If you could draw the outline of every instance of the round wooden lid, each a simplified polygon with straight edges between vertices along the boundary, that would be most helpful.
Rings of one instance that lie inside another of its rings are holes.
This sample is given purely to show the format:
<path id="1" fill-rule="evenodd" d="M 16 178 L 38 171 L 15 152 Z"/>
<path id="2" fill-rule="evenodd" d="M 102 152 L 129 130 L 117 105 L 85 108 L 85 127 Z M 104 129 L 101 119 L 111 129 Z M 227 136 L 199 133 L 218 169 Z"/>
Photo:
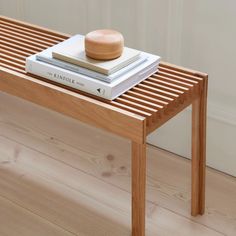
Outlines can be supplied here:
<path id="1" fill-rule="evenodd" d="M 120 56 L 122 53 L 124 45 L 124 39 L 121 33 L 118 32 L 114 30 L 105 29 L 101 29 L 101 30 L 92 31 L 85 36 L 85 51 L 87 56 L 92 58 L 94 59 L 103 60 L 107 60 L 114 59 Z"/>

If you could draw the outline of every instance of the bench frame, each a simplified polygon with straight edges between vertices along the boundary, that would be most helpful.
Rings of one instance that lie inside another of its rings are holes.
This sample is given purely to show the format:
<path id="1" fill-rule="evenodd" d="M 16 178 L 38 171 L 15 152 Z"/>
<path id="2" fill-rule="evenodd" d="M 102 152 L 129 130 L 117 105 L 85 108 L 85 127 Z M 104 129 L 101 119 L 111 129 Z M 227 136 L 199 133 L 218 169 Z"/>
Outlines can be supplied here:
<path id="1" fill-rule="evenodd" d="M 64 34 L 40 27 L 5 17 L 0 16 L 0 33 L 3 37 L 2 52 L 0 62 L 0 90 L 10 94 L 74 118 L 79 120 L 87 124 L 97 127 L 131 140 L 132 150 L 132 236 L 145 236 L 145 205 L 146 183 L 146 136 L 155 130 L 189 105 L 192 105 L 192 171 L 191 200 L 191 213 L 194 217 L 199 214 L 204 214 L 205 204 L 205 177 L 206 155 L 206 132 L 207 84 L 208 78 L 207 74 L 191 70 L 162 62 L 160 65 L 160 73 L 155 74 L 150 80 L 139 85 L 122 95 L 114 101 L 106 101 L 65 86 L 50 82 L 42 78 L 24 73 L 24 66 L 21 62 L 28 56 L 69 37 L 69 35 Z M 152 84 L 157 80 L 161 78 L 168 80 L 165 85 Z M 179 92 L 178 96 L 170 91 Z M 34 39 L 34 34 L 39 36 Z M 23 34 L 24 30 L 27 34 Z M 173 88 L 179 88 L 179 90 Z"/>

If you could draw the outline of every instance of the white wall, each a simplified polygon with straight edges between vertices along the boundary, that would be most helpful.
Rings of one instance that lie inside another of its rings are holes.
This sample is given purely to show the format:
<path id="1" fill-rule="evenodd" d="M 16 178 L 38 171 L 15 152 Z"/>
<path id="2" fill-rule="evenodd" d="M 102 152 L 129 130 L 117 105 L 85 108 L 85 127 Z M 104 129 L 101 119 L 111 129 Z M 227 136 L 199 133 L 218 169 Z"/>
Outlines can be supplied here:
<path id="1" fill-rule="evenodd" d="M 175 48 L 178 58 L 170 56 L 169 60 L 181 65 L 204 71 L 209 73 L 209 89 L 208 112 L 207 147 L 207 164 L 213 167 L 236 176 L 236 77 L 236 68 L 235 64 L 236 60 L 236 29 L 235 25 L 236 21 L 236 1 L 232 0 L 207 0 L 189 1 L 176 1 L 179 5 L 180 18 L 182 15 L 182 23 L 176 28 L 181 32 L 179 38 L 180 46 Z M 157 143 L 162 147 L 170 150 L 184 156 L 190 157 L 190 139 L 190 129 L 191 113 L 187 111 L 159 130 L 159 134 L 155 133 L 149 137 L 149 141 L 153 143 Z"/>
<path id="2" fill-rule="evenodd" d="M 124 35 L 127 46 L 133 47 L 160 55 L 167 61 L 209 73 L 208 127 L 207 140 L 207 162 L 210 166 L 236 176 L 236 77 L 236 68 L 235 64 L 236 52 L 236 0 L 230 0 L 118 0 L 39 0 L 0 0 L 0 14 L 5 15 L 72 34 L 79 33 L 85 34 L 89 31 L 99 28 L 113 28 L 121 31 Z M 149 142 L 156 145 L 186 157 L 190 157 L 190 151 L 191 111 L 187 109 L 147 138 Z"/>

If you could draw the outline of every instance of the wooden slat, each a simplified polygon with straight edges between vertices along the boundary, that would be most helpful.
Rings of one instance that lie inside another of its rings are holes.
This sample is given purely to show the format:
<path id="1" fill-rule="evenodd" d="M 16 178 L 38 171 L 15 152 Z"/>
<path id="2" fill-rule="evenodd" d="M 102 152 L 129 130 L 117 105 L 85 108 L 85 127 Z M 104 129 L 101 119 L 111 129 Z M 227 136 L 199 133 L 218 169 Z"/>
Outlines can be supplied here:
<path id="1" fill-rule="evenodd" d="M 22 51 L 22 50 L 17 49 L 13 47 L 3 44 L 3 42 L 1 42 L 1 48 L 2 54 L 3 52 L 2 50 L 4 50 L 8 52 L 11 52 L 17 55 L 21 55 L 22 56 L 27 57 L 31 55 L 31 53 Z"/>
<path id="2" fill-rule="evenodd" d="M 152 108 L 156 110 L 157 111 L 162 109 L 164 107 L 162 106 L 161 106 L 152 102 L 146 100 L 143 98 L 142 100 L 139 96 L 139 98 L 135 96 L 129 95 L 127 95 L 131 93 L 126 94 L 126 93 L 122 95 L 119 97 L 124 98 L 131 101 L 138 102 L 138 103 Z"/>
<path id="3" fill-rule="evenodd" d="M 1 37 L 2 41 L 8 42 L 15 45 L 18 45 L 25 48 L 33 50 L 36 52 L 39 52 L 43 50 L 44 48 L 45 50 L 45 47 L 41 46 L 40 47 L 32 45 L 32 44 L 25 43 L 20 41 L 16 39 L 11 39 L 7 37 L 2 34 L 1 33 Z"/>
<path id="4" fill-rule="evenodd" d="M 163 72 L 171 74 L 185 78 L 189 79 L 193 79 L 191 80 L 198 82 L 202 81 L 202 78 L 191 74 L 186 73 L 176 70 L 163 67 L 160 66 L 159 69 L 162 73 Z"/>
<path id="5" fill-rule="evenodd" d="M 147 90 L 143 89 L 145 88 L 140 88 L 136 86 L 137 87 L 132 88 L 131 91 L 134 91 L 144 95 L 148 97 L 154 98 L 157 103 L 163 105 L 167 105 L 168 103 L 169 102 L 160 99 L 160 95 L 159 97 L 158 94 L 156 94 Z"/>
<path id="6" fill-rule="evenodd" d="M 27 56 L 21 55 L 13 51 L 3 49 L 1 44 L 1 51 L 2 55 L 6 55 L 19 59 L 23 61 L 25 61 L 25 60 Z"/>
<path id="7" fill-rule="evenodd" d="M 167 76 L 162 76 L 158 74 L 153 74 L 152 77 L 160 79 L 164 81 L 166 81 L 170 83 L 178 85 L 184 87 L 189 88 L 193 88 L 194 85 L 189 83 L 177 80 L 173 78 L 165 77 Z"/>
<path id="8" fill-rule="evenodd" d="M 109 103 L 117 107 L 122 108 L 125 110 L 129 111 L 144 117 L 151 117 L 152 114 L 141 110 L 134 107 L 129 106 L 115 101 L 112 101 Z"/>
<path id="9" fill-rule="evenodd" d="M 14 27 L 14 28 L 23 30 L 27 32 L 34 33 L 35 35 L 39 35 L 50 38 L 51 39 L 61 41 L 67 38 L 68 37 L 64 36 L 58 34 L 54 34 L 53 31 L 41 30 L 39 29 L 43 27 L 37 27 L 37 28 L 33 26 L 31 28 L 30 24 L 18 24 L 16 23 L 20 21 L 17 21 L 12 22 L 4 20 L 0 20 L 0 22 L 1 24 Z"/>
<path id="10" fill-rule="evenodd" d="M 25 38 L 25 37 L 22 36 L 24 35 L 15 35 L 11 33 L 8 33 L 4 31 L 1 28 L 0 31 L 1 36 L 3 36 L 9 39 L 16 40 L 19 42 L 24 42 L 22 43 L 28 44 L 35 47 L 42 48 L 47 48 L 53 45 L 55 44 L 49 44 L 41 42 L 37 42 L 37 40 L 35 43 L 35 40 Z"/>
<path id="11" fill-rule="evenodd" d="M 170 86 L 164 85 L 157 80 L 156 78 L 150 77 L 145 81 L 151 82 L 154 86 L 156 86 L 169 92 L 177 94 L 182 94 L 186 91 L 189 89 L 184 90 L 175 88 L 173 88 Z"/>
<path id="12" fill-rule="evenodd" d="M 197 71 L 193 70 L 183 67 L 174 65 L 167 62 L 161 62 L 160 65 L 160 67 L 164 67 L 165 68 L 170 69 L 174 72 L 180 72 L 186 74 L 193 75 L 191 76 L 199 77 L 204 79 L 207 78 L 208 75 L 205 73 L 204 73 Z"/>
<path id="13" fill-rule="evenodd" d="M 156 94 L 161 100 L 169 102 L 174 100 L 172 96 L 169 95 L 168 97 L 165 93 L 163 96 L 163 93 L 159 90 L 155 88 L 151 87 L 141 83 L 142 84 L 139 84 L 136 86 L 144 89 L 148 91 L 150 91 Z"/>
<path id="14" fill-rule="evenodd" d="M 18 50 L 21 50 L 22 52 L 30 54 L 30 55 L 35 54 L 39 52 L 38 50 L 34 50 L 23 46 L 17 45 L 16 45 L 13 43 L 7 41 L 3 41 L 2 39 L 1 44 L 4 45 L 8 47 L 11 47 Z"/>
<path id="15" fill-rule="evenodd" d="M 169 78 L 176 79 L 178 81 L 180 81 L 188 83 L 193 85 L 198 83 L 197 81 L 190 79 L 177 75 L 172 74 L 164 72 L 163 73 L 160 69 L 160 71 L 158 71 L 158 75 L 164 76 Z"/>
<path id="16" fill-rule="evenodd" d="M 9 25 L 1 24 L 1 20 L 0 23 L 0 28 L 3 29 L 8 30 L 10 32 L 14 31 L 13 32 L 18 34 L 27 36 L 28 37 L 32 37 L 38 40 L 41 40 L 51 44 L 55 44 L 60 42 L 64 40 L 60 40 L 52 39 L 49 37 L 40 35 L 35 33 L 29 32 L 27 32 L 23 29 L 15 28 L 14 25 Z"/>
<path id="17" fill-rule="evenodd" d="M 161 102 L 160 101 L 160 100 L 154 98 L 143 94 L 138 92 L 136 92 L 132 89 L 126 92 L 126 94 L 132 95 L 134 97 L 139 98 L 151 103 L 155 104 L 158 108 L 163 109 L 164 105 L 165 107 L 167 103 Z"/>
<path id="18" fill-rule="evenodd" d="M 25 61 L 21 59 L 19 59 L 16 57 L 10 56 L 12 55 L 3 54 L 1 55 L 2 59 L 11 60 L 9 61 L 14 62 L 21 65 L 25 66 Z"/>
<path id="19" fill-rule="evenodd" d="M 140 104 L 140 102 L 138 101 L 133 101 L 129 100 L 124 97 L 121 96 L 121 97 L 116 98 L 115 101 L 129 106 L 139 109 L 148 113 L 149 113 L 153 114 L 157 112 L 157 110 L 149 107 L 146 105 Z"/>
<path id="20" fill-rule="evenodd" d="M 14 66 L 9 65 L 5 64 L 4 65 L 1 61 L 0 68 L 0 70 L 3 70 L 5 68 L 16 72 L 24 74 L 25 72 L 25 71 Z"/>
<path id="21" fill-rule="evenodd" d="M 50 43 L 44 40 L 39 39 L 35 38 L 35 35 L 31 36 L 28 36 L 23 33 L 25 32 L 19 33 L 18 32 L 7 29 L 6 29 L 0 25 L 0 31 L 8 34 L 15 37 L 21 37 L 23 39 L 29 40 L 29 41 L 42 44 L 46 46 L 53 46 L 55 43 L 55 41 L 54 41 Z"/>
<path id="22" fill-rule="evenodd" d="M 14 62 L 8 59 L 0 58 L 0 61 L 3 66 L 4 64 L 13 66 L 22 70 L 24 70 L 25 66 L 21 64 Z"/>
<path id="23" fill-rule="evenodd" d="M 167 93 L 163 93 L 161 94 L 171 96 L 172 94 L 172 98 L 176 99 L 174 100 L 178 100 L 178 98 L 180 98 L 181 95 L 181 98 L 185 98 L 190 95 L 189 94 L 188 92 L 178 91 L 177 90 L 177 93 L 175 89 L 175 93 L 171 90 L 171 92 L 169 92 L 169 89 L 164 86 L 165 87 L 161 86 L 160 87 L 157 83 L 149 82 L 151 81 L 146 81 L 146 84 L 149 86 L 153 86 L 151 87 L 158 88 L 160 91 L 165 90 L 166 92 Z M 162 90 L 159 89 L 161 88 Z"/>
<path id="24" fill-rule="evenodd" d="M 12 23 L 14 25 L 22 26 L 22 27 L 34 30 L 38 32 L 42 32 L 48 34 L 53 35 L 53 36 L 65 39 L 69 37 L 69 35 L 64 33 L 53 30 L 50 30 L 46 28 L 36 25 L 30 23 L 26 23 L 26 22 L 14 19 L 5 16 L 1 18 L 0 19 L 1 20 L 3 20 L 5 22 Z"/>
<path id="25" fill-rule="evenodd" d="M 151 81 L 158 83 L 159 85 L 163 85 L 170 89 L 182 91 L 184 92 L 189 90 L 190 89 L 185 87 L 169 82 L 165 81 L 162 79 L 158 79 L 158 76 L 155 77 L 151 76 L 148 79 Z"/>
<path id="26" fill-rule="evenodd" d="M 161 94 L 172 97 L 172 98 L 176 98 L 180 95 L 184 93 L 180 91 L 174 91 L 170 89 L 167 88 L 167 87 L 159 85 L 159 84 L 152 81 L 146 80 L 142 82 L 144 83 L 143 84 L 150 86 L 157 89 L 157 91 Z"/>

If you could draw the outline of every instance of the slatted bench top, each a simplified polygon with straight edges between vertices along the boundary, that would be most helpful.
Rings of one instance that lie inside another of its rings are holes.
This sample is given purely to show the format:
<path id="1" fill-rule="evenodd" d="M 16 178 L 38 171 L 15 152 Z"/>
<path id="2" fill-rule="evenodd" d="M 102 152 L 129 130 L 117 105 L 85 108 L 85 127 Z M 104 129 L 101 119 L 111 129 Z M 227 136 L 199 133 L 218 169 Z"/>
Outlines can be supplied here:
<path id="1" fill-rule="evenodd" d="M 135 119 L 145 123 L 146 135 L 153 131 L 186 107 L 198 96 L 203 86 L 204 80 L 207 79 L 207 74 L 183 68 L 163 62 L 159 64 L 159 71 L 120 96 L 112 101 L 104 100 L 74 89 L 47 80 L 33 75 L 27 75 L 25 71 L 25 61 L 26 57 L 39 52 L 68 38 L 71 36 L 8 18 L 1 16 L 0 21 L 1 51 L 0 66 L 0 89 L 4 91 L 42 105 L 46 102 L 38 98 L 40 94 L 36 91 L 40 91 L 41 95 L 44 96 L 48 93 L 52 93 L 52 90 L 78 98 L 80 103 L 84 102 L 84 106 L 88 103 L 99 105 L 101 107 L 130 118 L 132 124 Z M 76 118 L 79 118 L 71 112 L 64 112 L 59 108 L 53 108 L 57 105 L 49 104 L 48 107 Z M 135 132 L 131 132 L 132 137 L 136 136 Z M 92 112 L 87 115 L 94 116 Z M 56 99 L 53 97 L 44 99 Z M 42 86 L 39 88 L 35 84 Z M 135 129 L 135 124 L 131 128 Z M 112 116 L 111 111 L 108 115 Z M 121 124 L 120 128 L 123 128 Z"/>

